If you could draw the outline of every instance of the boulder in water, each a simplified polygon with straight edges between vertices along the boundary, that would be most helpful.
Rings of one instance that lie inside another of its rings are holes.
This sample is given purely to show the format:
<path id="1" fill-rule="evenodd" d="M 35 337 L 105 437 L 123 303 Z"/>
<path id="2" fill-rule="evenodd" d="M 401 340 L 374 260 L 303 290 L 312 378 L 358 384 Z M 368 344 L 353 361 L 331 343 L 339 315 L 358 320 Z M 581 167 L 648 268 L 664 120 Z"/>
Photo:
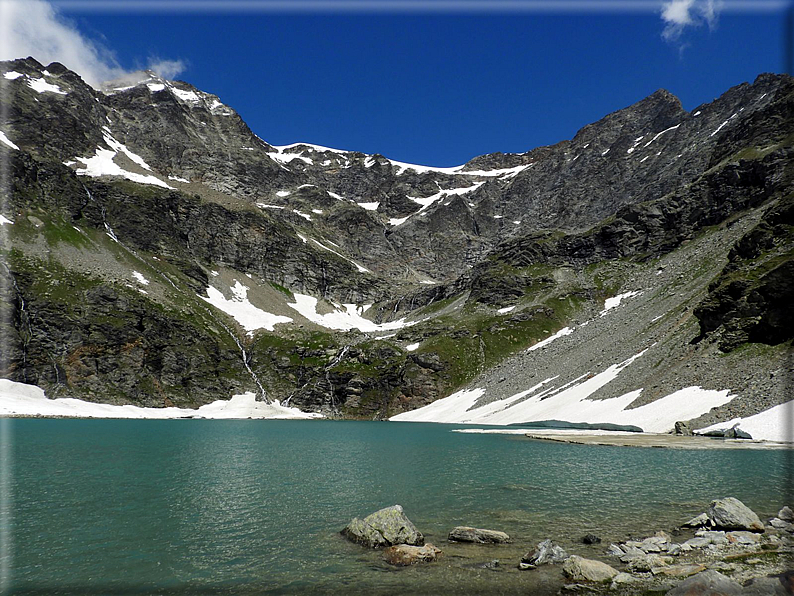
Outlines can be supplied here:
<path id="1" fill-rule="evenodd" d="M 340 532 L 348 539 L 371 548 L 378 548 L 401 544 L 420 546 L 424 545 L 424 537 L 404 514 L 403 509 L 400 505 L 394 505 L 373 513 L 363 519 L 355 518 Z"/>
<path id="2" fill-rule="evenodd" d="M 565 550 L 550 539 L 546 539 L 538 544 L 532 552 L 525 554 L 522 558 L 522 568 L 530 568 L 546 564 L 556 564 L 563 563 L 569 556 Z"/>
<path id="3" fill-rule="evenodd" d="M 501 531 L 475 528 L 464 526 L 458 526 L 448 533 L 448 540 L 458 542 L 481 543 L 505 543 L 510 541 L 508 534 Z"/>
<path id="4" fill-rule="evenodd" d="M 384 559 L 392 565 L 407 566 L 419 563 L 425 563 L 435 561 L 442 555 L 442 550 L 429 543 L 428 543 L 422 546 L 416 546 L 404 544 L 400 544 L 388 547 L 384 551 Z"/>

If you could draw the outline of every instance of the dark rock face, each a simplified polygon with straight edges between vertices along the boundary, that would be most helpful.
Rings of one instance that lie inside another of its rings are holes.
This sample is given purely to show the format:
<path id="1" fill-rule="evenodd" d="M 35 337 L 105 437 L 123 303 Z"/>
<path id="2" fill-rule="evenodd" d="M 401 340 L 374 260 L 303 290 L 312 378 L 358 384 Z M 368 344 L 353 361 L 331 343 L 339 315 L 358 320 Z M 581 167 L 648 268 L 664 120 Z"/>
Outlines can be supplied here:
<path id="1" fill-rule="evenodd" d="M 794 335 L 794 314 L 790 306 L 794 290 L 794 233 L 794 197 L 788 195 L 766 212 L 757 226 L 738 241 L 729 254 L 730 261 L 709 288 L 709 294 L 695 312 L 700 322 L 702 337 L 719 330 L 721 334 L 720 348 L 729 351 L 748 341 L 775 345 L 790 340 Z"/>

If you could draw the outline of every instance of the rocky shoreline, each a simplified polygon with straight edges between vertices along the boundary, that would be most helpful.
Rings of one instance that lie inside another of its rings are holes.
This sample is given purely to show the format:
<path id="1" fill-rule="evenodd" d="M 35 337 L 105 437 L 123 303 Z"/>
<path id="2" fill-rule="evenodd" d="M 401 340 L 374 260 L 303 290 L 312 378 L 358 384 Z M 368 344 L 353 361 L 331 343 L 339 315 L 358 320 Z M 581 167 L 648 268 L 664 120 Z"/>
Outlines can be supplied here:
<path id="1" fill-rule="evenodd" d="M 569 553 L 552 539 L 541 541 L 516 562 L 493 560 L 477 565 L 484 569 L 517 568 L 527 575 L 559 567 L 557 594 L 614 594 L 620 596 L 640 594 L 663 594 L 667 596 L 705 595 L 746 596 L 789 596 L 794 593 L 794 512 L 787 506 L 782 507 L 776 516 L 764 522 L 737 498 L 725 497 L 711 502 L 705 512 L 669 531 L 657 530 L 654 534 L 607 545 L 598 560 Z M 444 546 L 426 543 L 423 535 L 406 516 L 401 506 L 395 505 L 373 513 L 363 519 L 354 518 L 341 532 L 347 539 L 372 549 L 383 549 L 383 559 L 389 565 L 404 567 L 439 562 L 444 556 Z M 509 535 L 502 531 L 460 526 L 449 531 L 447 546 L 464 541 L 473 545 L 490 545 L 514 542 Z M 591 545 L 601 543 L 601 537 L 586 534 L 580 543 Z"/>

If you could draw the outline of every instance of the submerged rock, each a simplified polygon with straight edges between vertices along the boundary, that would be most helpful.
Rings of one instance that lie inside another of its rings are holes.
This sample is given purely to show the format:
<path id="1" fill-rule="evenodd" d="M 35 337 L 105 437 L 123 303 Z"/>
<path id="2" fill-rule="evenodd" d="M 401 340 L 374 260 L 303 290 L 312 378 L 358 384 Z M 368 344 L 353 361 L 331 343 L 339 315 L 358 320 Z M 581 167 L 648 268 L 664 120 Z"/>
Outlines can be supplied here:
<path id="1" fill-rule="evenodd" d="M 727 497 L 722 499 L 718 499 L 711 502 L 707 514 L 714 527 L 726 530 L 746 530 L 764 532 L 764 526 L 759 517 L 738 499 L 731 497 Z"/>
<path id="2" fill-rule="evenodd" d="M 596 535 L 592 534 L 587 534 L 582 538 L 582 542 L 585 544 L 597 544 L 602 542 L 602 539 Z"/>
<path id="3" fill-rule="evenodd" d="M 399 544 L 419 546 L 424 545 L 424 538 L 414 525 L 405 515 L 400 505 L 394 505 L 373 513 L 362 520 L 355 517 L 341 532 L 345 537 L 354 542 L 373 548 L 386 547 Z"/>
<path id="4" fill-rule="evenodd" d="M 711 570 L 706 570 L 690 577 L 674 588 L 666 593 L 666 596 L 739 596 L 742 592 L 742 586 L 736 582 L 723 575 L 717 571 Z"/>
<path id="5" fill-rule="evenodd" d="M 563 571 L 566 576 L 575 581 L 604 582 L 609 581 L 620 573 L 615 569 L 607 564 L 599 561 L 586 559 L 576 555 L 571 555 L 563 564 Z"/>
<path id="6" fill-rule="evenodd" d="M 510 541 L 509 535 L 501 531 L 462 526 L 458 526 L 448 533 L 448 540 L 457 542 L 480 543 L 505 543 Z"/>
<path id="7" fill-rule="evenodd" d="M 563 563 L 570 555 L 561 547 L 548 538 L 536 546 L 535 550 L 530 553 L 525 554 L 522 558 L 520 567 L 525 569 L 547 564 L 556 564 Z"/>
<path id="8" fill-rule="evenodd" d="M 405 544 L 400 544 L 389 547 L 384 550 L 384 559 L 392 565 L 407 566 L 419 563 L 433 562 L 442 556 L 442 550 L 429 543 L 428 543 L 422 546 L 416 546 Z"/>

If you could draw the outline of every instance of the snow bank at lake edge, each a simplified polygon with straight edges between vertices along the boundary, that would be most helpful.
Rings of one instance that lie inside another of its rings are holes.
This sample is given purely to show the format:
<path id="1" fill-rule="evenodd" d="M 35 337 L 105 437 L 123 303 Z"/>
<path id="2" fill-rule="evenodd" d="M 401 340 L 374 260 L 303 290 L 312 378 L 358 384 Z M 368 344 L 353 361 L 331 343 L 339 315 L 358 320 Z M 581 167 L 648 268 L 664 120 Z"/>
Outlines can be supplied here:
<path id="1" fill-rule="evenodd" d="M 249 392 L 233 396 L 228 400 L 218 400 L 195 409 L 170 407 L 166 408 L 158 408 L 123 405 L 100 404 L 72 398 L 47 399 L 43 390 L 37 386 L 14 382 L 7 379 L 0 379 L 0 417 L 54 417 L 87 418 L 150 419 L 304 419 L 323 418 L 320 414 L 303 412 L 296 408 L 283 406 L 277 401 L 272 403 L 258 402 L 254 393 Z"/>

